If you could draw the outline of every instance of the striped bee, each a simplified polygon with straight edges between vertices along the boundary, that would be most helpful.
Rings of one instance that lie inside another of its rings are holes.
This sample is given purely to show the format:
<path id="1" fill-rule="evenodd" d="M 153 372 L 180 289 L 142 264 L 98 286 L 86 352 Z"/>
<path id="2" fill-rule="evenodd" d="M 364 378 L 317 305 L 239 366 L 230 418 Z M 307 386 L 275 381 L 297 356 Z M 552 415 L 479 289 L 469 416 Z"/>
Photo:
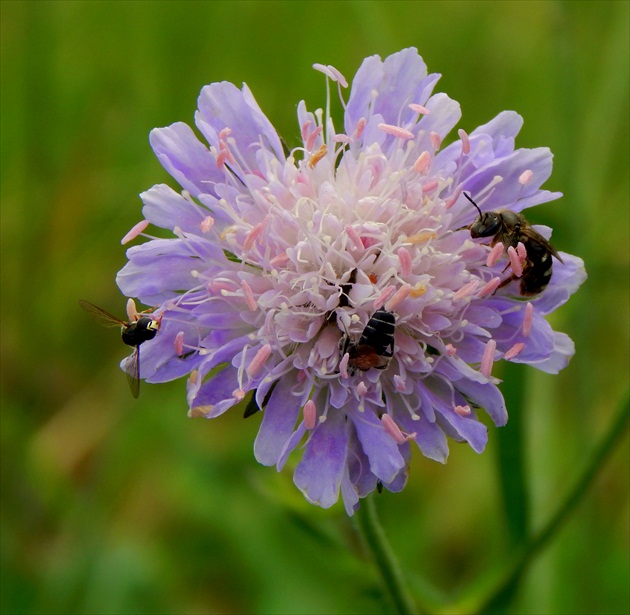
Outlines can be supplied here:
<path id="1" fill-rule="evenodd" d="M 369 320 L 363 331 L 358 343 L 353 343 L 346 337 L 343 355 L 347 352 L 349 356 L 348 367 L 352 370 L 368 371 L 370 368 L 385 369 L 393 355 L 394 347 L 395 317 L 394 313 L 381 308 L 376 311 Z"/>
<path id="2" fill-rule="evenodd" d="M 520 281 L 520 295 L 529 296 L 538 294 L 546 288 L 551 278 L 552 272 L 552 256 L 563 262 L 557 251 L 553 247 L 544 237 L 533 228 L 522 214 L 507 210 L 482 213 L 479 207 L 468 194 L 463 194 L 480 213 L 470 226 L 470 233 L 473 238 L 484 237 L 492 237 L 491 246 L 501 242 L 506 250 L 510 247 L 516 248 L 519 242 L 523 244 L 527 252 L 523 266 L 523 271 Z M 510 282 L 516 276 L 512 276 L 503 282 L 501 286 Z"/>

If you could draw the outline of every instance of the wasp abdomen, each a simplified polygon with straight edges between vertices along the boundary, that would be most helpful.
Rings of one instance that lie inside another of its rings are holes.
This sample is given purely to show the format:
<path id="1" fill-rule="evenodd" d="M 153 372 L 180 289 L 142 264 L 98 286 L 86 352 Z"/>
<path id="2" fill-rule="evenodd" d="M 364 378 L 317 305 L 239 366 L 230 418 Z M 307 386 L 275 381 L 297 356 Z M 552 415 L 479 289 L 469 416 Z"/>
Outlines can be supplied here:
<path id="1" fill-rule="evenodd" d="M 137 321 L 125 324 L 122 329 L 121 337 L 125 344 L 136 347 L 144 342 L 152 339 L 156 336 L 158 329 L 158 324 L 153 318 L 146 316 L 142 316 Z"/>

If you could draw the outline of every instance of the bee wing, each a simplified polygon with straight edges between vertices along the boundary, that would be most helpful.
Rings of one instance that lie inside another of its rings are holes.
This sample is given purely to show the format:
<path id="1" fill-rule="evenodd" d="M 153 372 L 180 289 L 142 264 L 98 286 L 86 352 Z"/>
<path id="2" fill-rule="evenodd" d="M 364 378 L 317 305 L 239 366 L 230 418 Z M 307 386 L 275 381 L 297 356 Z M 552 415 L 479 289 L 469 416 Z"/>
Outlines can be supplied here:
<path id="1" fill-rule="evenodd" d="M 558 260 L 561 262 L 563 262 L 557 251 L 553 247 L 542 235 L 530 226 L 528 226 L 521 229 L 521 233 L 524 237 L 541 245 Z"/>
<path id="2" fill-rule="evenodd" d="M 105 326 L 118 326 L 116 327 L 124 326 L 126 323 L 115 317 L 106 311 L 85 300 L 79 300 L 79 306 Z"/>
<path id="3" fill-rule="evenodd" d="M 139 373 L 140 357 L 140 347 L 136 345 L 134 352 L 128 359 L 125 365 L 125 370 L 131 393 L 134 398 L 138 398 L 140 387 Z"/>

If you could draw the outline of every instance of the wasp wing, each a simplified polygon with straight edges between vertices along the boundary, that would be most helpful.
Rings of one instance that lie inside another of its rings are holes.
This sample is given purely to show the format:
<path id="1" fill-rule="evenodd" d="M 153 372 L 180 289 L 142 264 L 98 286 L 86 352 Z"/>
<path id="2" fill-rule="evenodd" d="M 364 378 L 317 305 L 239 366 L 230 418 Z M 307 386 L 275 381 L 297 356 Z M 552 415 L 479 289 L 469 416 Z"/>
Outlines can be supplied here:
<path id="1" fill-rule="evenodd" d="M 125 322 L 115 317 L 106 311 L 85 300 L 79 300 L 79 304 L 83 310 L 90 314 L 103 325 L 112 327 L 116 326 L 118 327 L 125 326 Z"/>
<path id="2" fill-rule="evenodd" d="M 138 398 L 140 389 L 139 369 L 140 361 L 140 347 L 136 346 L 133 353 L 129 356 L 125 362 L 124 368 L 131 393 L 134 398 Z"/>

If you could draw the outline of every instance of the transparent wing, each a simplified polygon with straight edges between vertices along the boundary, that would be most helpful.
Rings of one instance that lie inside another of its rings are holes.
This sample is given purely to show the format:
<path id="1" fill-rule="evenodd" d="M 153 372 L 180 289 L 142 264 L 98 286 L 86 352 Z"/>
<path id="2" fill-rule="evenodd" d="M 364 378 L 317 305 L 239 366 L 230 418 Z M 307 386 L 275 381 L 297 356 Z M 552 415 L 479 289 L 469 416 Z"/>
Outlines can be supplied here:
<path id="1" fill-rule="evenodd" d="M 139 346 L 137 346 L 126 362 L 124 367 L 131 393 L 134 398 L 138 398 L 140 389 L 139 370 L 140 353 Z"/>
<path id="2" fill-rule="evenodd" d="M 85 300 L 79 300 L 79 306 L 105 326 L 114 327 L 114 326 L 118 327 L 125 326 L 125 322 L 115 317 L 106 311 Z"/>

